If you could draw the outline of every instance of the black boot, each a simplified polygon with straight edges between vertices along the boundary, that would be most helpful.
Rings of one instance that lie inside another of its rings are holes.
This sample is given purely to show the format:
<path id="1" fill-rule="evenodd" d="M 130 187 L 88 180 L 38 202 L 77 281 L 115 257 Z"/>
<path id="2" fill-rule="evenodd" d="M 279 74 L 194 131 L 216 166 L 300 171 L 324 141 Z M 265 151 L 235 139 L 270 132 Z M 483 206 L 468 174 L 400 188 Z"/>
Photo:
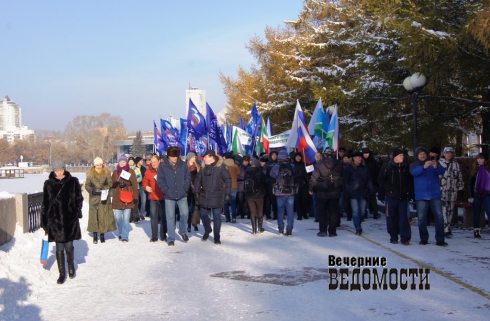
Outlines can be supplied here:
<path id="1" fill-rule="evenodd" d="M 105 238 L 104 233 L 101 233 L 100 236 L 100 241 L 101 243 L 105 243 Z"/>
<path id="2" fill-rule="evenodd" d="M 74 248 L 72 248 L 72 250 L 66 252 L 67 259 L 68 271 L 69 278 L 73 279 L 75 276 L 74 257 Z"/>
<path id="3" fill-rule="evenodd" d="M 98 236 L 97 232 L 93 232 L 93 243 L 96 244 L 98 243 Z"/>
<path id="4" fill-rule="evenodd" d="M 258 220 L 258 231 L 259 233 L 263 233 L 264 232 L 263 225 L 263 217 L 259 217 Z"/>
<path id="5" fill-rule="evenodd" d="M 60 275 L 57 281 L 57 284 L 62 284 L 64 283 L 66 278 L 65 261 L 65 255 L 64 251 L 58 251 L 56 252 L 56 256 L 59 272 Z"/>
<path id="6" fill-rule="evenodd" d="M 251 218 L 252 234 L 257 234 L 257 223 L 255 218 Z"/>

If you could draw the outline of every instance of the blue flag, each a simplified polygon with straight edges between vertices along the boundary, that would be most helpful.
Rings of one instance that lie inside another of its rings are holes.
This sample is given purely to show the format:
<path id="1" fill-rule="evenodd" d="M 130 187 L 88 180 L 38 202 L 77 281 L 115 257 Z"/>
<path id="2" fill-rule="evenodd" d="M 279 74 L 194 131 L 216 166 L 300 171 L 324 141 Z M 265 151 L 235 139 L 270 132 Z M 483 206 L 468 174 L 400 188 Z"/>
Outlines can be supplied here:
<path id="1" fill-rule="evenodd" d="M 157 153 L 161 156 L 166 151 L 167 147 L 166 143 L 164 141 L 160 132 L 157 127 L 155 121 L 154 123 L 154 144 L 156 148 Z"/>
<path id="2" fill-rule="evenodd" d="M 238 126 L 239 128 L 245 130 L 245 127 L 243 118 L 241 115 L 240 120 Z"/>
<path id="3" fill-rule="evenodd" d="M 213 142 L 217 144 L 218 150 L 215 151 L 221 154 L 226 150 L 226 141 L 224 137 L 223 133 L 220 127 L 219 127 L 217 118 L 212 109 L 207 102 L 206 105 L 206 120 L 208 131 L 209 138 Z"/>
<path id="4" fill-rule="evenodd" d="M 189 99 L 189 108 L 187 118 L 187 124 L 188 132 L 190 133 L 197 139 L 207 134 L 206 131 L 206 121 L 203 115 L 199 111 L 190 98 Z"/>
<path id="5" fill-rule="evenodd" d="M 170 122 L 166 120 L 162 119 L 160 119 L 161 125 L 161 131 L 162 133 L 166 131 L 164 130 L 170 130 L 174 135 L 179 136 L 179 132 L 178 129 L 174 128 Z"/>

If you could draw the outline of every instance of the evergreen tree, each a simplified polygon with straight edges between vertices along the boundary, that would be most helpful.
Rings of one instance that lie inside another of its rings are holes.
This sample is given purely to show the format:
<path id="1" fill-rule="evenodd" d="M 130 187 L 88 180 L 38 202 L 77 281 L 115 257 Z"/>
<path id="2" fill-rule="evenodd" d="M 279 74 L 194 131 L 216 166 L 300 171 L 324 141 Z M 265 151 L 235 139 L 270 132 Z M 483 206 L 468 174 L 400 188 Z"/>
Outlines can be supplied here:
<path id="1" fill-rule="evenodd" d="M 133 139 L 132 152 L 132 156 L 137 157 L 144 157 L 146 152 L 146 148 L 144 144 L 143 145 L 142 135 L 141 131 L 137 131 L 136 134 L 135 138 Z"/>

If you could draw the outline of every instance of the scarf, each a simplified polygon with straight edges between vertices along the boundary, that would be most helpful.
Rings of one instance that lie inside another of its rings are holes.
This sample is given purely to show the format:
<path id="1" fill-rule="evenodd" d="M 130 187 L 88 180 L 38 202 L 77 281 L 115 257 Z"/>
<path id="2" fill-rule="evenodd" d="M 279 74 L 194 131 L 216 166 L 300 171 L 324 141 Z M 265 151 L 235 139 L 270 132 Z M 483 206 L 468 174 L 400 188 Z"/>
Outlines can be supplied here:
<path id="1" fill-rule="evenodd" d="M 123 170 L 128 171 L 130 167 L 129 166 L 127 163 L 124 167 L 121 167 L 118 163 L 117 168 L 117 170 L 120 174 L 122 171 Z"/>
<path id="2" fill-rule="evenodd" d="M 479 169 L 476 178 L 475 188 L 475 192 L 479 194 L 490 194 L 490 173 L 486 170 L 485 166 L 479 166 Z"/>

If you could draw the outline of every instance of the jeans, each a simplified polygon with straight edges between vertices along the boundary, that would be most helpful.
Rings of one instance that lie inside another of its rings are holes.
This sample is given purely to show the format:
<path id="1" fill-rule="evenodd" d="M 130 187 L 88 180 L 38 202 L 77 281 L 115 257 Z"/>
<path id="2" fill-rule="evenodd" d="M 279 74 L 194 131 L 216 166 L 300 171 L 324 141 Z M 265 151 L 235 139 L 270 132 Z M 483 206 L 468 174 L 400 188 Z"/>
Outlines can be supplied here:
<path id="1" fill-rule="evenodd" d="M 279 232 L 284 232 L 284 223 L 283 221 L 285 208 L 287 211 L 287 223 L 286 232 L 292 232 L 294 223 L 294 200 L 295 198 L 293 194 L 288 196 L 276 196 L 277 204 L 277 219 Z"/>
<path id="2" fill-rule="evenodd" d="M 139 205 L 140 203 L 139 212 L 140 216 L 145 216 L 147 215 L 146 208 L 146 194 L 142 187 L 143 186 L 140 186 L 139 193 Z"/>
<path id="3" fill-rule="evenodd" d="M 473 210 L 473 222 L 474 228 L 480 228 L 480 223 L 481 207 L 483 203 L 483 205 L 490 225 L 490 195 L 488 195 L 484 197 L 475 196 L 474 199 L 472 206 Z"/>
<path id="4" fill-rule="evenodd" d="M 352 212 L 353 221 L 356 231 L 360 231 L 362 230 L 361 223 L 362 218 L 363 218 L 366 207 L 366 198 L 362 197 L 358 197 L 360 198 L 351 198 L 350 201 Z"/>
<path id="5" fill-rule="evenodd" d="M 219 208 L 205 208 L 201 207 L 200 212 L 201 218 L 205 232 L 210 233 L 212 230 L 214 234 L 214 241 L 218 241 L 220 240 L 221 218 L 221 209 Z M 213 229 L 211 229 L 209 215 L 210 210 L 212 212 L 213 218 Z"/>
<path id="6" fill-rule="evenodd" d="M 186 226 L 188 218 L 188 213 L 187 196 L 179 200 L 175 200 L 165 199 L 165 210 L 167 225 L 167 230 L 168 236 L 167 241 L 171 242 L 175 241 L 175 207 L 177 203 L 179 210 L 180 214 L 179 225 L 179 234 L 182 235 L 186 234 L 187 232 Z"/>
<path id="7" fill-rule="evenodd" d="M 224 213 L 227 220 L 230 220 L 230 205 L 231 207 L 231 218 L 236 219 L 237 208 L 236 204 L 237 194 L 237 190 L 236 188 L 232 188 L 230 194 L 230 198 L 229 203 L 224 203 Z"/>
<path id="8" fill-rule="evenodd" d="M 159 201 L 155 200 L 150 200 L 150 209 L 151 231 L 151 239 L 158 239 L 158 217 L 161 213 L 160 236 L 160 240 L 166 240 L 167 226 L 165 211 L 165 201 L 163 200 Z"/>
<path id="9" fill-rule="evenodd" d="M 435 236 L 436 242 L 444 242 L 445 239 L 444 234 L 444 221 L 442 215 L 442 203 L 441 199 L 435 199 L 431 200 L 417 200 L 416 203 L 418 219 L 418 224 L 420 237 L 421 241 L 428 241 L 429 235 L 427 228 L 427 213 L 430 206 L 435 218 L 435 230 L 436 234 Z"/>
<path id="10" fill-rule="evenodd" d="M 127 208 L 125 209 L 114 209 L 115 216 L 118 229 L 119 237 L 122 239 L 128 240 L 130 224 L 129 226 L 129 220 L 132 212 L 132 208 Z"/>
<path id="11" fill-rule="evenodd" d="M 408 220 L 407 205 L 408 201 L 407 199 L 395 199 L 387 197 L 385 199 L 387 209 L 386 222 L 387 226 L 387 230 L 390 236 L 390 241 L 398 241 L 398 235 L 400 235 L 400 239 L 402 243 L 406 242 L 411 240 L 411 229 L 410 224 Z"/>

